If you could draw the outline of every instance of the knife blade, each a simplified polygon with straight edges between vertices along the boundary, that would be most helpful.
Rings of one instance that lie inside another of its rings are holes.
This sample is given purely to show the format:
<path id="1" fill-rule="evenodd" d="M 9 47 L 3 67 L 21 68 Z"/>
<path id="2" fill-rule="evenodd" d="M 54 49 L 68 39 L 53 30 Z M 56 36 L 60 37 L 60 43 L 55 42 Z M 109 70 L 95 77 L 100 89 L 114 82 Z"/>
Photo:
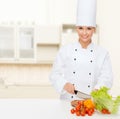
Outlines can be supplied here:
<path id="1" fill-rule="evenodd" d="M 86 99 L 90 99 L 92 97 L 90 95 L 77 90 L 74 90 L 75 95 L 76 95 L 80 98 Z"/>

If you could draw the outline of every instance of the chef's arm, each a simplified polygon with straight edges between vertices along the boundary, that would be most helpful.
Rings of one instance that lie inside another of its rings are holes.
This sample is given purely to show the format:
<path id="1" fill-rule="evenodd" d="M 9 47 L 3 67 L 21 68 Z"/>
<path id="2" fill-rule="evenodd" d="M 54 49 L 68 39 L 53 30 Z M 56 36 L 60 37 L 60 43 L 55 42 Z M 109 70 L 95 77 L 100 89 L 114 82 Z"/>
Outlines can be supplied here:
<path id="1" fill-rule="evenodd" d="M 95 87 L 95 89 L 99 89 L 101 87 L 105 86 L 109 88 L 111 88 L 113 83 L 113 75 L 111 63 L 110 58 L 108 52 L 105 56 L 104 60 L 102 64 L 99 76 L 97 78 L 97 83 Z"/>
<path id="2" fill-rule="evenodd" d="M 68 82 L 69 81 L 65 80 L 64 75 L 65 61 L 64 50 L 61 48 L 57 55 L 57 56 L 53 65 L 52 70 L 50 76 L 50 80 L 57 91 L 57 92 L 61 93 L 65 93 L 64 87 Z"/>

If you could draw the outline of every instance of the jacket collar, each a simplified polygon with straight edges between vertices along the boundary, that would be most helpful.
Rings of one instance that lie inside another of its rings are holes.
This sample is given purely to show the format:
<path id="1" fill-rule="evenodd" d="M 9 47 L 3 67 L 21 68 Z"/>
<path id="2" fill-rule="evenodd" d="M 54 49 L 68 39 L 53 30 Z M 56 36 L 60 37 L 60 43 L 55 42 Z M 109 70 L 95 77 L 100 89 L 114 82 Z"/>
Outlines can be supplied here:
<path id="1" fill-rule="evenodd" d="M 94 44 L 93 43 L 92 41 L 87 47 L 86 49 L 93 49 Z M 82 49 L 85 49 L 83 48 L 82 47 L 79 41 L 77 41 L 77 46 Z"/>

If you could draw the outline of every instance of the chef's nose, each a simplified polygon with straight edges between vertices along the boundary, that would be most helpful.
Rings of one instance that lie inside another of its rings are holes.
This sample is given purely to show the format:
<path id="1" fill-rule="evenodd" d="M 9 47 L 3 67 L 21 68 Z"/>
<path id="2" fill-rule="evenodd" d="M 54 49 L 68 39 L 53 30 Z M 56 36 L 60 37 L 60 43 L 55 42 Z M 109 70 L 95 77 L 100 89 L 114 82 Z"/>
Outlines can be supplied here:
<path id="1" fill-rule="evenodd" d="M 87 30 L 85 29 L 83 29 L 83 34 L 87 34 Z"/>

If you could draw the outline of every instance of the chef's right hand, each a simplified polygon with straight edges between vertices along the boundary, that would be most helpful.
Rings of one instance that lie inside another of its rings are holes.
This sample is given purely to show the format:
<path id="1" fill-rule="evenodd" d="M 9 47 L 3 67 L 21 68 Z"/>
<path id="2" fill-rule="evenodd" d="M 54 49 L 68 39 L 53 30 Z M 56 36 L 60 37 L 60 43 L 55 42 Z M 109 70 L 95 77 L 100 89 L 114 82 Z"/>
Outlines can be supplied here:
<path id="1" fill-rule="evenodd" d="M 65 90 L 69 93 L 74 94 L 74 92 L 75 88 L 73 84 L 69 83 L 66 83 L 64 86 L 64 90 Z"/>

